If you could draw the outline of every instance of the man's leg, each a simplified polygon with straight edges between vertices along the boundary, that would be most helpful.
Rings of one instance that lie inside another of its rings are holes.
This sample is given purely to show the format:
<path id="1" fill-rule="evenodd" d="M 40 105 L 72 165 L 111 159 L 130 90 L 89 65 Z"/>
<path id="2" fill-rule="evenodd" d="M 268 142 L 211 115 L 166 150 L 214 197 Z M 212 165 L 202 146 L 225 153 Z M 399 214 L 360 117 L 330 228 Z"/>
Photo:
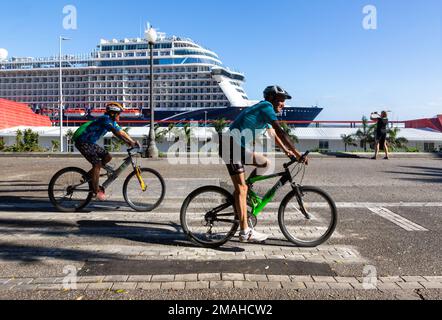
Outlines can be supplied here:
<path id="1" fill-rule="evenodd" d="M 240 227 L 242 231 L 248 230 L 249 228 L 248 221 L 247 204 L 248 186 L 247 186 L 244 173 L 242 173 L 231 177 L 235 190 L 234 196 L 235 198 L 235 207 L 238 213 L 240 221 Z"/>
<path id="2" fill-rule="evenodd" d="M 388 145 L 387 141 L 385 141 L 384 146 L 385 153 L 386 155 L 386 159 L 389 159 L 389 152 Z"/>
<path id="3" fill-rule="evenodd" d="M 271 166 L 272 163 L 268 158 L 261 154 L 257 153 L 253 153 L 253 166 L 254 166 L 260 169 L 266 169 L 262 171 L 268 171 Z"/>
<path id="4" fill-rule="evenodd" d="M 101 191 L 99 186 L 99 182 L 100 174 L 102 167 L 100 164 L 96 164 L 95 166 L 94 164 L 92 171 L 91 169 L 92 181 L 93 189 L 95 194 L 97 194 Z"/>
<path id="5" fill-rule="evenodd" d="M 113 158 L 112 157 L 108 152 L 103 159 L 102 162 L 103 166 L 105 166 L 112 161 Z"/>
<path id="6" fill-rule="evenodd" d="M 379 141 L 376 141 L 375 146 L 375 155 L 372 159 L 376 160 L 377 159 L 380 148 L 380 145 Z"/>

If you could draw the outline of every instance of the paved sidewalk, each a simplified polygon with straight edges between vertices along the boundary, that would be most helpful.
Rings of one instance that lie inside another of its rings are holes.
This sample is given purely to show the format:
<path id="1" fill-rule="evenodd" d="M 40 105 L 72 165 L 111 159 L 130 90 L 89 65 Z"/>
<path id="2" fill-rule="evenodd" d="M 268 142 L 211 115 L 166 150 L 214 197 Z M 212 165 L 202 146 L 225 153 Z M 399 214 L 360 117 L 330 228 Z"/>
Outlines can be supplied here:
<path id="1" fill-rule="evenodd" d="M 145 161 L 146 165 L 164 174 L 168 190 L 167 196 L 161 207 L 151 213 L 132 212 L 121 198 L 122 178 L 109 191 L 110 200 L 105 203 L 93 203 L 82 213 L 57 213 L 47 198 L 47 185 L 54 172 L 66 166 L 78 166 L 78 159 L 32 159 L 37 171 L 29 167 L 29 159 L 4 157 L 0 187 L 0 298 L 25 299 L 96 299 L 239 299 L 378 299 L 442 299 L 442 290 L 440 236 L 442 231 L 440 194 L 442 189 L 440 160 L 393 160 L 389 162 L 326 158 L 313 161 L 303 184 L 321 187 L 335 199 L 339 213 L 338 228 L 331 239 L 317 248 L 299 248 L 288 242 L 279 229 L 278 209 L 289 188 L 282 190 L 259 218 L 257 230 L 271 236 L 265 244 L 242 244 L 236 237 L 217 250 L 201 248 L 188 240 L 181 227 L 180 210 L 184 199 L 194 189 L 204 185 L 216 185 L 231 190 L 231 182 L 224 166 L 170 166 L 164 161 Z M 274 180 L 254 186 L 260 195 L 273 187 Z M 323 208 L 321 202 L 311 201 L 311 209 Z M 77 284 L 76 290 L 66 290 L 66 284 Z M 301 229 L 306 233 L 316 232 L 314 227 Z M 189 220 L 197 222 L 192 215 Z"/>

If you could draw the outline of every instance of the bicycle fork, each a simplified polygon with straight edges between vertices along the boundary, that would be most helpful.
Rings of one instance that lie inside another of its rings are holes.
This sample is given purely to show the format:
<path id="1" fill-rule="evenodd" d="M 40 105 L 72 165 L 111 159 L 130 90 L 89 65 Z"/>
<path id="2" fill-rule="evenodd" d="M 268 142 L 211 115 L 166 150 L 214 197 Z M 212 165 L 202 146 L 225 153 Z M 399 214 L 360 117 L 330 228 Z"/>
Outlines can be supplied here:
<path id="1" fill-rule="evenodd" d="M 146 192 L 147 188 L 147 186 L 142 176 L 141 172 L 141 168 L 137 165 L 133 159 L 131 159 L 133 168 L 134 168 L 135 173 L 141 188 L 143 192 Z"/>
<path id="2" fill-rule="evenodd" d="M 308 212 L 305 206 L 303 199 L 304 194 L 303 194 L 299 185 L 292 185 L 293 188 L 295 192 L 296 198 L 302 214 L 306 217 L 307 220 L 311 220 L 312 217 L 311 216 Z"/>
<path id="3" fill-rule="evenodd" d="M 141 188 L 144 193 L 147 189 L 147 187 L 142 177 L 141 172 L 140 166 L 139 168 L 138 166 L 136 167 L 135 168 L 136 175 L 141 187 Z"/>

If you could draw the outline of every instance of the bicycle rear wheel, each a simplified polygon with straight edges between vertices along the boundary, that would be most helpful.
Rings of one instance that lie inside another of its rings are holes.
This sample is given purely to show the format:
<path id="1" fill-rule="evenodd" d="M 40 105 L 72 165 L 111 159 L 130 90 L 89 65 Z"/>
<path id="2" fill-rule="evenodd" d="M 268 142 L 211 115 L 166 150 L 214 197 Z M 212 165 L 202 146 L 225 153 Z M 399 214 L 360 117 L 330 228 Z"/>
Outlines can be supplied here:
<path id="1" fill-rule="evenodd" d="M 181 211 L 181 223 L 184 231 L 190 240 L 201 246 L 211 248 L 217 248 L 223 245 L 234 237 L 239 227 L 239 222 L 236 216 L 236 211 L 234 207 L 234 199 L 231 193 L 219 187 L 213 186 L 206 186 L 198 189 L 190 194 L 183 204 Z"/>
<path id="2" fill-rule="evenodd" d="M 80 211 L 90 204 L 93 196 L 92 191 L 92 184 L 85 171 L 78 168 L 67 168 L 58 172 L 51 180 L 48 190 L 49 198 L 54 207 L 63 212 L 76 212 Z"/>
<path id="3" fill-rule="evenodd" d="M 301 194 L 299 198 L 297 192 L 293 191 L 287 195 L 281 204 L 279 211 L 279 222 L 281 230 L 286 238 L 291 242 L 301 247 L 315 247 L 320 245 L 327 241 L 332 235 L 336 228 L 338 221 L 338 217 L 336 205 L 330 196 L 320 189 L 312 187 L 300 187 Z M 308 214 L 309 218 L 305 215 Z"/>
<path id="4" fill-rule="evenodd" d="M 145 168 L 147 169 L 141 169 L 141 175 L 146 187 L 145 191 L 142 190 L 141 184 L 137 176 L 136 172 L 133 172 L 126 180 L 123 187 L 123 193 L 126 203 L 134 210 L 140 212 L 149 212 L 155 210 L 164 200 L 166 192 L 166 185 L 164 180 L 160 174 L 155 170 Z"/>

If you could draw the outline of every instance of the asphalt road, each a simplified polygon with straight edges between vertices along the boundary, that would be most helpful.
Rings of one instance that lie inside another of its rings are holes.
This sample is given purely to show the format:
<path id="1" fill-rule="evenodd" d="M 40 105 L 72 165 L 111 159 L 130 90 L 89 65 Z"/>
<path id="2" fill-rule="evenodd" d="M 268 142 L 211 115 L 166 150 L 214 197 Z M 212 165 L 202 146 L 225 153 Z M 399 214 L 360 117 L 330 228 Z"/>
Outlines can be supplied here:
<path id="1" fill-rule="evenodd" d="M 261 218 L 258 231 L 272 232 L 271 240 L 264 245 L 242 245 L 236 240 L 226 245 L 223 251 L 189 253 L 193 247 L 182 234 L 179 221 L 179 209 L 184 198 L 196 187 L 209 184 L 230 188 L 230 181 L 224 165 L 169 165 L 166 160 L 154 161 L 143 160 L 143 164 L 161 172 L 167 182 L 168 194 L 163 206 L 151 214 L 134 213 L 123 203 L 121 195 L 122 179 L 109 190 L 110 200 L 103 204 L 93 204 L 82 214 L 65 214 L 54 211 L 47 198 L 47 186 L 53 174 L 60 169 L 70 166 L 88 167 L 87 163 L 79 159 L 3 158 L 0 172 L 0 278 L 23 278 L 64 277 L 63 268 L 68 265 L 77 267 L 82 275 L 135 275 L 205 273 L 237 273 L 350 277 L 363 277 L 366 266 L 374 266 L 377 277 L 410 276 L 442 276 L 442 253 L 440 240 L 442 231 L 442 159 L 395 159 L 388 161 L 374 161 L 362 159 L 313 159 L 302 184 L 320 187 L 330 194 L 338 204 L 340 220 L 335 236 L 321 248 L 338 252 L 349 250 L 352 256 L 338 261 L 321 256 L 322 260 L 308 250 L 293 248 L 278 231 L 275 209 L 266 211 Z M 49 298 L 74 299 L 80 296 L 85 299 L 206 299 L 245 299 L 258 297 L 262 299 L 441 299 L 442 290 L 378 291 L 350 290 L 344 291 L 322 290 L 250 290 L 227 289 L 223 290 L 145 291 L 130 291 L 120 294 L 111 291 L 78 293 L 72 292 L 0 292 L 0 298 Z M 287 264 L 287 260 L 274 254 L 280 250 L 285 254 L 304 255 L 302 261 Z M 150 260 L 139 255 L 161 254 L 175 251 L 168 260 Z M 272 257 L 245 260 L 249 252 L 272 252 Z M 258 192 L 264 192 L 272 186 L 274 181 L 255 186 Z M 232 261 L 223 255 L 236 250 L 236 255 L 245 258 Z M 274 201 L 276 206 L 289 191 L 288 187 L 281 191 Z M 178 255 L 184 251 L 192 258 L 180 260 Z M 281 168 L 282 160 L 277 160 L 277 168 Z"/>

